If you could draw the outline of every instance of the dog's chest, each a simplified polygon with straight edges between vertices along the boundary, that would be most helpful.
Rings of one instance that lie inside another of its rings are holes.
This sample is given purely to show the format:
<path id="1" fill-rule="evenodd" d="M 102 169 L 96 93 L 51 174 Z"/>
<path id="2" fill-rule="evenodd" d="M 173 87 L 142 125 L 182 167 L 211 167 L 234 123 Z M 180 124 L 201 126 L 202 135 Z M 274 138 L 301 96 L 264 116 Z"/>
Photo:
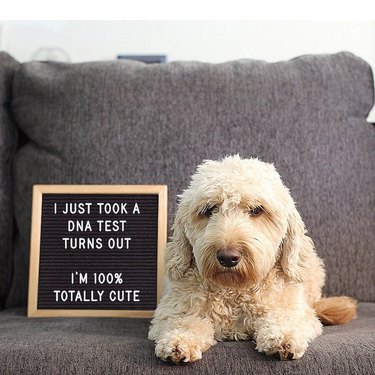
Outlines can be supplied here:
<path id="1" fill-rule="evenodd" d="M 211 318 L 215 328 L 215 339 L 220 340 L 244 340 L 251 339 L 253 332 L 253 316 L 252 309 L 254 302 L 248 296 L 227 292 L 229 293 L 222 292 L 224 293 L 208 294 L 207 297 L 207 302 L 205 314 L 207 317 Z"/>

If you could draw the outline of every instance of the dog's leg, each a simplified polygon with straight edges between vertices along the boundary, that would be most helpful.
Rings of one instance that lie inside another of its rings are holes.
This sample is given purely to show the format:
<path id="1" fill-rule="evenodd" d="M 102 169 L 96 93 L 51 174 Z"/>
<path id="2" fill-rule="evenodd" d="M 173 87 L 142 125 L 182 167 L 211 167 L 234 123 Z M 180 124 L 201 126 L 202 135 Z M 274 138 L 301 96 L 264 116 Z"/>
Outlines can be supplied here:
<path id="1" fill-rule="evenodd" d="M 214 329 L 210 320 L 206 318 L 201 318 L 193 316 L 188 317 L 175 317 L 164 320 L 154 320 L 149 333 L 149 338 L 155 341 L 156 345 L 155 350 L 156 356 L 165 361 L 171 361 L 175 363 L 184 362 L 193 362 L 202 358 L 202 353 L 217 343 L 214 339 Z"/>
<path id="2" fill-rule="evenodd" d="M 310 342 L 322 333 L 322 326 L 314 311 L 303 299 L 289 305 L 281 303 L 280 305 L 271 305 L 264 306 L 264 313 L 259 316 L 254 322 L 254 338 L 257 344 L 256 348 L 259 352 L 263 352 L 268 355 L 279 354 L 281 360 L 294 359 L 301 358 L 305 352 Z"/>

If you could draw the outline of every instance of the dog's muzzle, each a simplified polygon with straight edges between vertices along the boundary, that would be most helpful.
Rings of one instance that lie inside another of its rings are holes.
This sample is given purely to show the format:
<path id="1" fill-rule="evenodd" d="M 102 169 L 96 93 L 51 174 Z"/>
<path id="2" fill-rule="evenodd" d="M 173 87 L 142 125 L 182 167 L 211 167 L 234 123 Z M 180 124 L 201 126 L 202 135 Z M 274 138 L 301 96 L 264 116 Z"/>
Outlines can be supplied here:
<path id="1" fill-rule="evenodd" d="M 226 267 L 233 267 L 237 265 L 240 262 L 241 258 L 241 252 L 235 249 L 222 249 L 217 252 L 217 258 L 221 266 Z"/>

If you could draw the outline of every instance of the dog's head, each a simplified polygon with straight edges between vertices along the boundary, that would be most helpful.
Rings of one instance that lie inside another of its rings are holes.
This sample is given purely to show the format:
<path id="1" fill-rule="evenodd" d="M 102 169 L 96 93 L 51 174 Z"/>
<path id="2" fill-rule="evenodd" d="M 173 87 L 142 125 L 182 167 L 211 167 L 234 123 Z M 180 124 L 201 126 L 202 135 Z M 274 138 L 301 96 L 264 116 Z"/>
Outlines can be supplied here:
<path id="1" fill-rule="evenodd" d="M 192 177 L 191 183 L 181 196 L 173 228 L 174 232 L 172 240 L 167 246 L 166 257 L 166 269 L 170 278 L 175 280 L 181 278 L 190 267 L 196 266 L 201 276 L 220 286 L 237 288 L 256 284 L 263 279 L 276 264 L 281 268 L 288 277 L 297 280 L 302 280 L 306 266 L 304 250 L 306 239 L 304 225 L 287 188 L 283 184 L 279 175 L 272 164 L 264 163 L 257 159 L 242 159 L 238 156 L 230 156 L 220 161 L 206 161 L 197 168 L 197 172 Z"/>

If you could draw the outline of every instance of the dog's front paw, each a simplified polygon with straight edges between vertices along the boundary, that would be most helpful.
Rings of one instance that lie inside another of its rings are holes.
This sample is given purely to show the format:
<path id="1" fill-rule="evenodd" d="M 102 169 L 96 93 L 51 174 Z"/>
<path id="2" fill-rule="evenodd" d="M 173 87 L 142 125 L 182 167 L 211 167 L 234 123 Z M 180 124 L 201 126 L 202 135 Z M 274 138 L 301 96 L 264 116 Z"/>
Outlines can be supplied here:
<path id="1" fill-rule="evenodd" d="M 278 354 L 281 360 L 285 360 L 298 359 L 302 357 L 306 350 L 308 346 L 308 342 L 293 335 L 289 334 L 282 334 L 278 335 L 268 335 L 264 337 L 259 337 L 257 340 L 257 344 L 256 349 L 261 352 L 263 352 L 268 355 Z"/>
<path id="2" fill-rule="evenodd" d="M 193 362 L 198 360 L 202 358 L 202 351 L 199 344 L 195 343 L 194 340 L 183 336 L 177 335 L 161 338 L 157 343 L 155 348 L 155 352 L 156 356 L 165 361 L 171 361 L 174 363 L 189 362 Z"/>

